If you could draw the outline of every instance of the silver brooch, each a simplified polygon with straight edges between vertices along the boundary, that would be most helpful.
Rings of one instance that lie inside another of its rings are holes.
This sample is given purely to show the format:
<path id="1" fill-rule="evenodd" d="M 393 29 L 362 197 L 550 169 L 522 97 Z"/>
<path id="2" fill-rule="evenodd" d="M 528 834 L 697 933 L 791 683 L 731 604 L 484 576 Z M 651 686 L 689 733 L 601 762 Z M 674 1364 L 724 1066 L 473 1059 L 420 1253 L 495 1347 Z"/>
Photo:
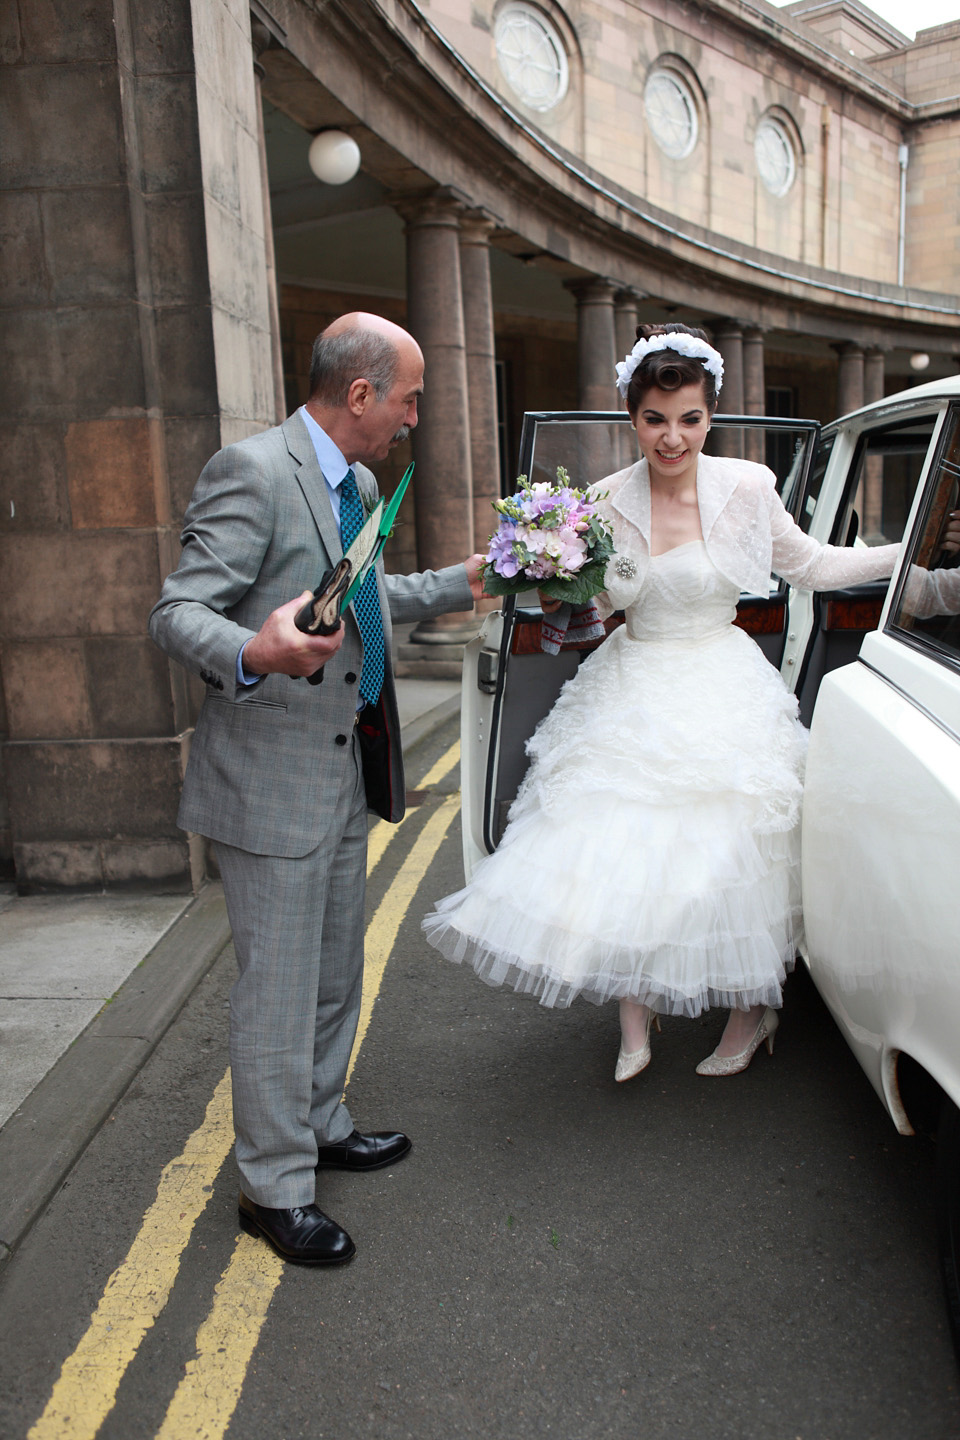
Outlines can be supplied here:
<path id="1" fill-rule="evenodd" d="M 617 574 L 624 579 L 634 579 L 637 573 L 637 566 L 635 561 L 628 557 L 622 555 L 617 558 L 614 568 Z"/>

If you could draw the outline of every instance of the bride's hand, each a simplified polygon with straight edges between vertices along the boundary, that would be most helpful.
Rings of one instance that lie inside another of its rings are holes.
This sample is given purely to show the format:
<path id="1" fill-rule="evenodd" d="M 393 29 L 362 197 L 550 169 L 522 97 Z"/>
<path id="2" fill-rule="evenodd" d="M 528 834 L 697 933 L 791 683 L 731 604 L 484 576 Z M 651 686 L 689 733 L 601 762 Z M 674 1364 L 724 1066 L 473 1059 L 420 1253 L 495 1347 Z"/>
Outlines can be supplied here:
<path id="1" fill-rule="evenodd" d="M 537 593 L 542 611 L 547 614 L 553 613 L 559 609 L 563 602 L 559 600 L 546 596 L 543 592 L 538 589 Z"/>

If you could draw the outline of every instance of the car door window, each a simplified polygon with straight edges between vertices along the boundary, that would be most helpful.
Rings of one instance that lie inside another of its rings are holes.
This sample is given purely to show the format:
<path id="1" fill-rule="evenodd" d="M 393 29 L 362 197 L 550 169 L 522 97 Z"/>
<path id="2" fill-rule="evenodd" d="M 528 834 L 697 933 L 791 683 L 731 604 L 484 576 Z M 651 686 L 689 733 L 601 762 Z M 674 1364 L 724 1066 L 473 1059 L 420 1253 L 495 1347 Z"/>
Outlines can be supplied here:
<path id="1" fill-rule="evenodd" d="M 886 423 L 863 433 L 858 442 L 842 502 L 838 510 L 830 542 L 836 544 L 851 543 L 857 534 L 868 545 L 896 543 L 901 540 L 916 490 L 921 477 L 938 415 L 933 414 Z"/>
<path id="2" fill-rule="evenodd" d="M 868 545 L 899 542 L 926 462 L 940 411 L 922 415 L 885 417 L 858 435 L 829 537 L 833 545 L 852 545 L 858 538 Z M 804 621 L 796 616 L 810 606 L 811 624 L 801 659 L 793 664 L 799 676 L 796 687 L 802 723 L 810 725 L 823 675 L 852 662 L 858 657 L 865 635 L 878 628 L 889 586 L 886 579 L 815 595 L 792 604 L 791 626 L 800 631 Z M 842 429 L 827 432 L 815 462 L 801 512 L 801 524 L 808 529 L 821 501 L 821 490 L 831 451 Z"/>
<path id="3" fill-rule="evenodd" d="M 821 436 L 810 470 L 809 477 L 803 496 L 802 502 L 796 509 L 791 511 L 801 529 L 808 533 L 817 510 L 823 483 L 838 432 L 832 431 Z"/>
<path id="4" fill-rule="evenodd" d="M 555 480 L 558 464 L 569 472 L 572 485 L 583 487 L 636 462 L 639 457 L 636 438 L 627 413 L 542 412 L 525 415 L 519 469 L 536 481 Z M 774 469 L 777 490 L 787 509 L 799 519 L 802 495 L 810 490 L 806 483 L 820 429 L 816 421 L 719 415 L 714 417 L 704 450 L 706 454 L 756 459 Z"/>
<path id="5" fill-rule="evenodd" d="M 886 627 L 889 632 L 929 653 L 954 668 L 960 669 L 960 555 L 945 547 L 946 531 L 952 512 L 960 509 L 960 410 L 955 410 L 948 418 L 938 456 L 932 467 L 924 503 L 909 546 L 909 560 L 904 569 Z"/>

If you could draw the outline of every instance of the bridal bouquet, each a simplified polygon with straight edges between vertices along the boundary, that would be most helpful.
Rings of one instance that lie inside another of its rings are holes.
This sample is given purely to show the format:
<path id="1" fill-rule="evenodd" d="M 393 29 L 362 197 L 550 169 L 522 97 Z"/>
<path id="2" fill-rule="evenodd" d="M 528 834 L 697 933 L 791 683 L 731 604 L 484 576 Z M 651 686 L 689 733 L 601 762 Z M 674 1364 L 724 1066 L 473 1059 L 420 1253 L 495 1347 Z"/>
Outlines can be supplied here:
<path id="1" fill-rule="evenodd" d="M 606 567 L 613 553 L 611 531 L 584 490 L 571 487 L 567 471 L 561 465 L 557 470 L 557 484 L 531 483 L 526 475 L 518 476 L 518 492 L 492 504 L 501 517 L 497 530 L 490 538 L 483 574 L 485 593 L 492 595 L 517 594 L 535 587 L 551 598 L 582 606 L 602 590 Z"/>

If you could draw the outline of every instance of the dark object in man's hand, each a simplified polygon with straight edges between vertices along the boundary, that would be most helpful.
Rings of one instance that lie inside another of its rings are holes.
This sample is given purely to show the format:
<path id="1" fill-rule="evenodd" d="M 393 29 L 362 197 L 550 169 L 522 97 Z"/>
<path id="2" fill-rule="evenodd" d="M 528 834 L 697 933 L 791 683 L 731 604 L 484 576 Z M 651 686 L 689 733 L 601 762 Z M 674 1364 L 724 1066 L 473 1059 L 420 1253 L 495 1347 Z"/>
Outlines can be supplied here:
<path id="1" fill-rule="evenodd" d="M 311 598 L 298 613 L 295 618 L 295 626 L 304 633 L 314 635 L 330 635 L 336 633 L 341 623 L 341 600 L 351 580 L 352 564 L 345 556 L 331 569 L 326 572 Z M 319 684 L 323 678 L 323 666 L 307 678 L 310 684 Z"/>

